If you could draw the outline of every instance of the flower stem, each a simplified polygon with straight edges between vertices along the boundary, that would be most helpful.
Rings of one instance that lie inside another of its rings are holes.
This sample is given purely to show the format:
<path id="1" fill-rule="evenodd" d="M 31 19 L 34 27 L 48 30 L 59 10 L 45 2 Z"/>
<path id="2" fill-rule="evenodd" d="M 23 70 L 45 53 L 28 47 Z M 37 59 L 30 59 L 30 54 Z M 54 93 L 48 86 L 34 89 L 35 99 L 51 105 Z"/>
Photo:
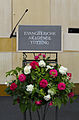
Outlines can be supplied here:
<path id="1" fill-rule="evenodd" d="M 46 113 L 47 102 L 44 108 L 44 112 L 43 119 L 41 120 L 45 120 L 45 114 L 46 116 L 45 112 Z"/>
<path id="2" fill-rule="evenodd" d="M 30 120 L 32 120 L 32 116 L 31 109 L 29 109 Z"/>
<path id="3" fill-rule="evenodd" d="M 55 120 L 58 120 L 58 107 L 56 106 L 55 116 Z"/>
<path id="4" fill-rule="evenodd" d="M 25 110 L 23 117 L 24 115 L 24 120 L 26 120 L 26 112 Z"/>
<path id="5" fill-rule="evenodd" d="M 40 114 L 38 109 L 37 108 L 38 119 L 40 120 Z"/>

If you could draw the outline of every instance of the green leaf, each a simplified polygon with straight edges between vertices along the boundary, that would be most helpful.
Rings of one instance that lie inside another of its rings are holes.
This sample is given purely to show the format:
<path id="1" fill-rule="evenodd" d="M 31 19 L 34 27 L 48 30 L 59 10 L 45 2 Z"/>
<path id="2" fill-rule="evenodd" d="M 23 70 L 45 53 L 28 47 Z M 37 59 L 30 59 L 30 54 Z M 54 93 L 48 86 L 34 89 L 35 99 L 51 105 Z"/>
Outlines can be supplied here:
<path id="1" fill-rule="evenodd" d="M 73 103 L 73 99 L 71 97 L 70 99 L 70 103 Z"/>
<path id="2" fill-rule="evenodd" d="M 25 104 L 21 103 L 20 102 L 19 106 L 21 110 L 21 112 L 25 112 L 27 107 Z"/>
<path id="3" fill-rule="evenodd" d="M 76 100 L 78 96 L 73 96 L 73 100 Z"/>
<path id="4" fill-rule="evenodd" d="M 60 108 L 62 103 L 60 99 L 61 98 L 56 97 L 58 98 L 55 98 L 55 102 L 54 100 L 56 107 L 57 105 L 60 110 Z"/>
<path id="5" fill-rule="evenodd" d="M 46 60 L 47 61 L 51 58 L 49 57 L 47 57 Z"/>

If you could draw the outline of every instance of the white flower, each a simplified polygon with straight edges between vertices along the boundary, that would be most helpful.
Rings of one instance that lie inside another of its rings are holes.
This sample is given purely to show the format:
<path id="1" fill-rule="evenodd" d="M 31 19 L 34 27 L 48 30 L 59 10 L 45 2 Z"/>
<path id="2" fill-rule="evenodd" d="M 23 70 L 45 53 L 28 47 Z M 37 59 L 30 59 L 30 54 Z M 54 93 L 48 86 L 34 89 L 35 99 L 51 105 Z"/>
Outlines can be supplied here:
<path id="1" fill-rule="evenodd" d="M 42 60 L 39 61 L 39 66 L 41 67 L 45 67 L 46 65 L 46 63 Z"/>
<path id="2" fill-rule="evenodd" d="M 31 93 L 33 91 L 34 87 L 35 86 L 31 84 L 26 86 L 27 87 L 26 90 Z"/>
<path id="3" fill-rule="evenodd" d="M 46 72 L 48 69 L 52 69 L 55 68 L 50 66 L 50 65 L 47 65 Z"/>
<path id="4" fill-rule="evenodd" d="M 51 97 L 48 93 L 48 95 L 44 96 L 44 99 L 47 101 L 51 99 Z"/>
<path id="5" fill-rule="evenodd" d="M 53 95 L 55 94 L 54 90 L 48 89 L 48 94 Z"/>
<path id="6" fill-rule="evenodd" d="M 31 72 L 30 68 L 31 70 L 31 66 L 30 65 L 26 65 L 28 66 L 25 66 L 24 71 L 25 74 L 29 74 Z"/>
<path id="7" fill-rule="evenodd" d="M 67 74 L 65 73 L 69 70 L 68 69 L 62 66 L 59 68 L 59 72 L 63 75 L 63 74 Z"/>

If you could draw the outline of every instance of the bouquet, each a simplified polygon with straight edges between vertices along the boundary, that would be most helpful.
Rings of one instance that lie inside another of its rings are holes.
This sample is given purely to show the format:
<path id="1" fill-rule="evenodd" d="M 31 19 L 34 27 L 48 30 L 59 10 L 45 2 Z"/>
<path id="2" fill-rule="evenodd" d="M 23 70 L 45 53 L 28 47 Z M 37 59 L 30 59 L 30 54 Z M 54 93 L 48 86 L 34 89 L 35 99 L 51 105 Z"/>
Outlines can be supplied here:
<path id="1" fill-rule="evenodd" d="M 32 109 L 33 111 L 37 110 L 41 108 L 41 106 L 48 104 L 49 108 L 51 106 L 57 106 L 60 108 L 62 104 L 66 104 L 68 101 L 73 102 L 73 101 L 75 98 L 74 94 L 72 91 L 72 87 L 73 89 L 74 85 L 71 81 L 71 73 L 66 72 L 69 70 L 67 68 L 57 64 L 55 65 L 51 64 L 47 61 L 51 58 L 47 57 L 46 59 L 46 55 L 41 53 L 37 55 L 39 56 L 35 56 L 35 60 L 31 62 L 24 67 L 15 67 L 17 68 L 6 73 L 6 76 L 14 76 L 15 78 L 16 79 L 9 81 L 11 82 L 7 82 L 7 86 L 6 91 L 10 96 L 13 96 L 13 104 L 17 104 L 18 103 L 20 108 L 22 112 L 24 112 L 29 109 Z"/>

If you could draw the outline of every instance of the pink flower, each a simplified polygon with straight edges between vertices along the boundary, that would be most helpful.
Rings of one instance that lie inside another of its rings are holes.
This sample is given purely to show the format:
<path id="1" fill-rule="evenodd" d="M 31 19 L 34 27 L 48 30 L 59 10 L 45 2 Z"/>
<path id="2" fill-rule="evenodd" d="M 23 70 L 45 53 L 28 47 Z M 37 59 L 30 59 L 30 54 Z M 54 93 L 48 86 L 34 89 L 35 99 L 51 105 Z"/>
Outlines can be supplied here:
<path id="1" fill-rule="evenodd" d="M 36 69 L 36 66 L 40 67 L 39 66 L 38 62 L 34 61 L 30 63 L 30 64 L 32 68 L 32 69 Z"/>
<path id="2" fill-rule="evenodd" d="M 20 82 L 24 82 L 26 80 L 26 76 L 24 74 L 20 74 L 18 78 L 20 81 Z"/>
<path id="3" fill-rule="evenodd" d="M 69 78 L 69 80 L 71 80 L 72 74 L 71 73 L 67 73 L 67 75 Z"/>
<path id="4" fill-rule="evenodd" d="M 43 79 L 40 81 L 40 87 L 46 88 L 48 84 L 47 80 Z"/>
<path id="5" fill-rule="evenodd" d="M 40 105 L 42 101 L 41 100 L 39 101 L 35 101 L 36 106 L 37 105 Z"/>
<path id="6" fill-rule="evenodd" d="M 49 106 L 52 106 L 53 105 L 52 101 L 50 101 Z"/>
<path id="7" fill-rule="evenodd" d="M 38 56 L 41 56 L 41 53 L 39 53 Z"/>
<path id="8" fill-rule="evenodd" d="M 43 58 L 47 57 L 45 56 L 47 55 L 43 54 Z"/>
<path id="9" fill-rule="evenodd" d="M 66 85 L 63 83 L 59 83 L 58 85 L 58 89 L 61 90 L 65 90 L 66 89 Z"/>
<path id="10" fill-rule="evenodd" d="M 57 77 L 57 74 L 58 76 L 57 70 L 53 69 L 49 71 L 49 74 L 53 76 L 53 77 Z"/>
<path id="11" fill-rule="evenodd" d="M 69 98 L 73 97 L 74 95 L 73 91 L 72 93 L 71 91 L 68 95 Z"/>
<path id="12" fill-rule="evenodd" d="M 38 60 L 39 56 L 35 56 L 34 59 L 37 60 Z"/>
<path id="13" fill-rule="evenodd" d="M 12 83 L 10 87 L 10 90 L 14 91 L 17 87 L 17 84 L 13 83 Z"/>

